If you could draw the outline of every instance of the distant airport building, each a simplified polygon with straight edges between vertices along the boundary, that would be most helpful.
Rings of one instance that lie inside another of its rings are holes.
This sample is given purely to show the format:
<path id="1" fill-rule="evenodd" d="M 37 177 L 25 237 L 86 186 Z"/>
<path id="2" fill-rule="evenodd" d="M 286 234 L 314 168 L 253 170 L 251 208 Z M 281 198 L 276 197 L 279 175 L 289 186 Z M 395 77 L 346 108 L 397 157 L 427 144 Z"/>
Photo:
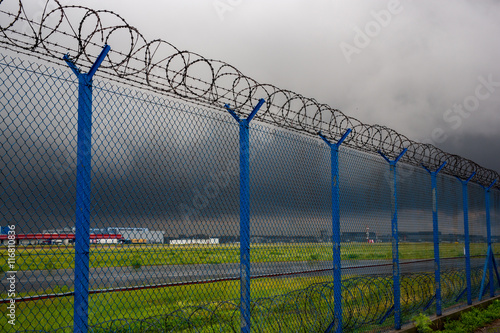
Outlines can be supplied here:
<path id="1" fill-rule="evenodd" d="M 122 235 L 123 241 L 127 243 L 139 244 L 142 243 L 156 244 L 160 244 L 164 242 L 164 231 L 149 230 L 149 228 L 135 227 L 109 227 L 105 228 L 95 228 L 91 229 L 91 234 L 94 233 L 96 234 L 101 233 L 118 234 Z"/>
<path id="2" fill-rule="evenodd" d="M 172 245 L 192 245 L 196 244 L 207 245 L 212 245 L 219 244 L 219 238 L 208 238 L 206 239 L 173 239 L 169 240 L 169 244 Z"/>
<path id="3" fill-rule="evenodd" d="M 164 243 L 164 231 L 154 231 L 144 228 L 106 227 L 108 228 L 90 228 L 90 244 L 107 244 L 130 243 L 138 243 L 159 244 Z M 45 229 L 42 233 L 16 234 L 16 244 L 22 245 L 55 244 L 70 244 L 75 242 L 75 227 L 71 228 Z M 0 245 L 7 244 L 8 240 L 7 238 L 8 228 L 0 227 Z"/>
<path id="4" fill-rule="evenodd" d="M 104 228 L 90 228 L 90 244 L 116 244 L 120 243 L 135 244 L 155 244 L 188 245 L 193 244 L 208 245 L 232 243 L 239 243 L 239 236 L 221 236 L 213 237 L 204 234 L 190 235 L 179 235 L 175 237 L 166 237 L 164 231 L 149 230 L 149 228 L 135 227 L 108 227 Z M 23 245 L 52 244 L 70 244 L 75 242 L 75 228 L 44 229 L 42 233 L 16 234 L 16 244 Z M 324 231 L 318 237 L 312 236 L 255 235 L 251 237 L 251 243 L 308 243 L 331 242 L 331 235 Z M 361 231 L 357 232 L 341 232 L 341 242 L 355 242 L 364 243 L 391 242 L 393 237 L 389 234 L 377 234 L 373 232 Z M 433 242 L 433 231 L 427 231 L 411 232 L 399 231 L 399 242 Z M 445 243 L 462 243 L 466 240 L 463 234 L 445 234 L 438 232 L 439 241 Z M 0 227 L 0 245 L 6 245 L 8 241 L 8 227 Z M 485 236 L 471 234 L 469 238 L 471 243 L 482 243 L 487 241 Z M 492 242 L 500 242 L 500 235 L 492 235 Z"/>
<path id="5" fill-rule="evenodd" d="M 17 245 L 50 245 L 54 244 L 59 245 L 66 245 L 74 243 L 75 239 L 75 233 L 32 233 L 30 234 L 15 234 L 15 241 Z M 90 237 L 90 243 L 103 244 L 116 244 L 122 241 L 122 236 L 119 234 L 91 234 Z M 8 241 L 8 236 L 5 234 L 0 234 L 0 245 L 6 245 Z"/>

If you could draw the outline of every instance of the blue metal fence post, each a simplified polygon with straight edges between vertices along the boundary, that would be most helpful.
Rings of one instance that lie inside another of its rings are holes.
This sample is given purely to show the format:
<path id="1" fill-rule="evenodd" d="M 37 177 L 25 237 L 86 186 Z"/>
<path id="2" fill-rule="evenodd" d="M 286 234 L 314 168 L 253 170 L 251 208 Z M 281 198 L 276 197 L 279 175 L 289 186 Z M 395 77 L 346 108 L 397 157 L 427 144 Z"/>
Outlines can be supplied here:
<path id="1" fill-rule="evenodd" d="M 486 215 L 487 235 L 487 239 L 488 247 L 490 250 L 490 256 L 493 254 L 492 249 L 491 229 L 490 208 L 490 190 L 497 180 L 494 180 L 488 188 L 485 188 L 485 203 Z M 488 265 L 489 273 L 490 295 L 490 297 L 494 297 L 495 291 L 494 285 L 493 264 L 492 258 L 491 258 Z"/>
<path id="2" fill-rule="evenodd" d="M 250 114 L 247 119 L 242 119 L 233 111 L 227 103 L 225 106 L 227 110 L 239 124 L 240 148 L 240 295 L 241 333 L 250 333 L 251 324 L 250 309 L 251 311 L 250 290 L 250 183 L 249 160 L 249 124 L 265 101 L 264 99 L 260 99 L 257 105 Z"/>
<path id="3" fill-rule="evenodd" d="M 479 297 L 479 300 L 481 300 L 483 294 L 486 275 L 486 269 L 489 273 L 490 297 L 494 297 L 494 293 L 495 289 L 494 284 L 494 270 L 495 270 L 499 284 L 500 280 L 498 273 L 494 256 L 492 249 L 491 231 L 490 214 L 490 190 L 497 180 L 495 180 L 487 187 L 481 186 L 485 191 L 485 208 L 486 216 L 487 238 L 487 242 L 488 246 L 486 259 L 483 272 Z"/>
<path id="4" fill-rule="evenodd" d="M 333 263 L 334 287 L 334 320 L 326 332 L 330 332 L 334 325 L 335 327 L 335 333 L 342 333 L 342 308 L 341 279 L 341 253 L 340 230 L 340 214 L 339 203 L 340 205 L 339 179 L 338 156 L 339 147 L 350 133 L 352 129 L 348 129 L 337 143 L 333 144 L 329 142 L 327 138 L 320 133 L 317 134 L 327 143 L 331 151 L 331 171 L 332 205 L 332 217 Z"/>
<path id="5" fill-rule="evenodd" d="M 471 274 L 470 255 L 470 241 L 469 232 L 468 209 L 468 185 L 469 181 L 473 178 L 476 173 L 474 171 L 468 179 L 463 180 L 458 177 L 455 177 L 462 183 L 463 205 L 463 217 L 464 223 L 465 245 L 465 250 L 466 272 L 466 278 L 467 288 L 466 286 L 467 294 L 467 304 L 470 305 L 472 304 Z"/>
<path id="6" fill-rule="evenodd" d="M 397 178 L 396 165 L 399 160 L 406 152 L 408 148 L 405 148 L 395 160 L 390 160 L 380 151 L 377 152 L 389 163 L 391 172 L 393 177 L 393 182 L 390 184 L 392 200 L 391 205 L 392 222 L 391 220 L 392 238 L 392 250 L 393 272 L 393 284 L 394 302 L 395 324 L 395 329 L 401 329 L 401 309 L 400 304 L 401 300 L 400 281 L 399 252 L 399 248 L 397 212 Z"/>
<path id="7" fill-rule="evenodd" d="M 89 285 L 89 266 L 90 226 L 91 160 L 91 134 L 92 112 L 92 78 L 111 48 L 106 44 L 88 73 L 82 74 L 67 54 L 63 58 L 74 73 L 78 77 L 79 85 L 78 112 L 77 155 L 76 214 L 75 250 L 74 313 L 74 333 L 81 333 L 88 332 L 88 307 Z"/>
<path id="8" fill-rule="evenodd" d="M 445 166 L 447 162 L 444 162 L 437 170 L 433 172 L 423 165 L 421 166 L 431 175 L 432 197 L 433 226 L 434 253 L 435 269 L 435 287 L 436 309 L 436 316 L 442 316 L 441 299 L 441 290 L 440 267 L 439 240 L 438 214 L 437 191 L 437 175 L 441 169 Z"/>

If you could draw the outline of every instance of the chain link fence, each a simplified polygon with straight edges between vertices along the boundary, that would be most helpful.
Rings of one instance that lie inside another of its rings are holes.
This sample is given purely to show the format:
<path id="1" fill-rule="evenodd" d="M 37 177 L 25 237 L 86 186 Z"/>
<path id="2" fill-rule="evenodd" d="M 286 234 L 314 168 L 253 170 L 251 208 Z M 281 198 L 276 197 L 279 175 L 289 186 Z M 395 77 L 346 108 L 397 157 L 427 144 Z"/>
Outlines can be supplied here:
<path id="1" fill-rule="evenodd" d="M 435 185 L 426 169 L 399 162 L 391 164 L 378 155 L 342 147 L 338 147 L 338 172 L 333 168 L 332 147 L 319 138 L 255 121 L 249 124 L 248 183 L 249 234 L 242 233 L 242 187 L 239 126 L 226 110 L 213 109 L 104 80 L 93 81 L 91 169 L 88 254 L 75 250 L 77 205 L 78 121 L 79 82 L 68 68 L 49 66 L 5 55 L 0 55 L 1 172 L 0 207 L 2 225 L 0 262 L 2 281 L 0 331 L 183 332 L 331 332 L 387 329 L 410 321 L 413 315 L 423 312 L 430 314 L 492 296 L 499 288 L 494 266 L 486 263 L 489 245 L 500 242 L 500 193 L 495 188 L 488 191 L 472 181 L 466 186 L 450 175 L 437 173 Z M 88 282 L 88 304 L 82 303 L 87 315 L 75 310 L 76 289 Z M 75 263 L 88 255 L 89 271 L 84 282 L 75 273 Z M 249 242 L 249 260 L 240 256 L 245 250 L 245 236 Z M 338 214 L 339 222 L 337 235 L 334 215 Z M 75 316 L 88 322 L 76 324 Z M 249 267 L 251 275 L 245 276 L 244 267 Z M 433 226 L 433 211 L 438 227 Z M 492 233 L 488 235 L 488 217 Z"/>

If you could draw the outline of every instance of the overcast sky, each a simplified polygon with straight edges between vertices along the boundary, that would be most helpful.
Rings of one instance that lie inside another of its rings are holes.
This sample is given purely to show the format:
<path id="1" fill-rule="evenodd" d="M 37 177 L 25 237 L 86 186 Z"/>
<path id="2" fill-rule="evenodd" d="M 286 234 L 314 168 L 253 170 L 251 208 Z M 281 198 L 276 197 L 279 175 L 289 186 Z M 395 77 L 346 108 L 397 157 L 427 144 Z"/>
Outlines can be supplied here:
<path id="1" fill-rule="evenodd" d="M 430 142 L 445 150 L 471 159 L 483 166 L 500 171 L 500 133 L 497 129 L 500 124 L 500 82 L 500 45 L 497 40 L 500 30 L 500 3 L 496 1 L 345 1 L 323 0 L 310 1 L 300 0 L 275 1 L 253 0 L 179 0 L 159 1 L 87 0 L 84 5 L 97 9 L 112 9 L 137 28 L 149 40 L 161 38 L 181 49 L 196 52 L 208 58 L 218 59 L 232 64 L 245 74 L 262 83 L 269 83 L 314 98 L 364 122 L 388 126 L 417 141 Z"/>

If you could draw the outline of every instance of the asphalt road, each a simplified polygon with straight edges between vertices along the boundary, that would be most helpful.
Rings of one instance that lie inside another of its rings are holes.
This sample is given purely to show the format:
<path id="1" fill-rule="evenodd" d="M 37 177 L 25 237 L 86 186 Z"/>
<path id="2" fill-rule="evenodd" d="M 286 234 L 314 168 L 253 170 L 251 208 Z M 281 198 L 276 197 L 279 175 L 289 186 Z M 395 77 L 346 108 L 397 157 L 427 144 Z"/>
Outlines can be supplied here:
<path id="1" fill-rule="evenodd" d="M 225 264 L 170 265 L 158 266 L 144 266 L 139 269 L 135 269 L 131 267 L 112 267 L 94 268 L 90 270 L 90 289 L 99 289 L 177 283 L 196 282 L 217 279 L 239 278 L 239 263 L 227 263 Z M 304 261 L 300 262 L 279 262 L 251 263 L 251 273 L 253 277 L 270 275 L 274 278 L 280 278 L 292 276 L 320 276 L 331 275 L 332 263 L 328 261 Z M 74 269 L 59 269 L 50 271 L 46 270 L 20 271 L 16 272 L 16 293 L 46 290 L 50 288 L 67 286 L 72 289 L 74 281 Z M 390 260 L 351 260 L 342 262 L 342 274 L 371 275 L 392 274 L 392 265 Z M 401 273 L 420 272 L 434 272 L 434 261 L 401 261 L 400 268 Z M 441 260 L 441 270 L 464 267 L 464 259 Z M 485 258 L 472 258 L 471 263 L 472 267 L 482 267 Z M 6 274 L 2 274 L 2 284 L 4 291 L 8 290 L 9 283 L 6 279 Z"/>

